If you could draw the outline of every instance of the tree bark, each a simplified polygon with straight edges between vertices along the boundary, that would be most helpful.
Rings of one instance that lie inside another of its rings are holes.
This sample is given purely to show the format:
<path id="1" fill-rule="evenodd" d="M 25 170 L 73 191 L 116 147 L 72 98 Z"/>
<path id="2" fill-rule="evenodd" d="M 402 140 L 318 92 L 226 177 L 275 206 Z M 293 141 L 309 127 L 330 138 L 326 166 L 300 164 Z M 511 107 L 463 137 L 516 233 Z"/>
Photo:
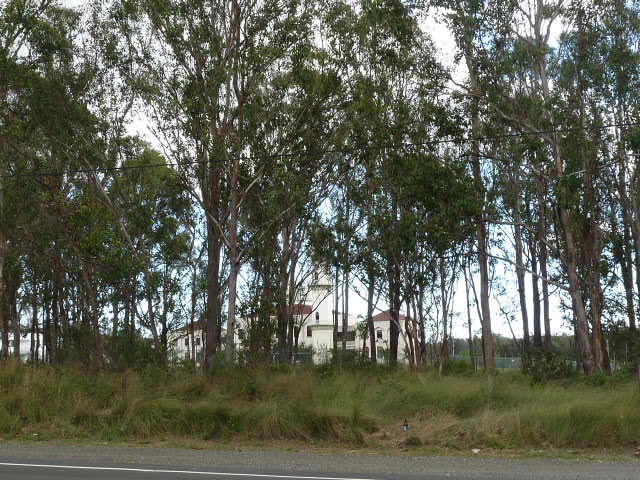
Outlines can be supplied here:
<path id="1" fill-rule="evenodd" d="M 375 285 L 375 281 L 372 268 L 368 268 L 367 302 L 367 320 L 369 336 L 370 350 L 370 355 L 371 363 L 377 364 L 377 351 L 375 327 L 373 320 Z"/>
<path id="2" fill-rule="evenodd" d="M 546 207 L 544 201 L 544 197 L 541 178 L 539 180 L 538 217 L 539 217 L 538 236 L 538 243 L 540 251 L 540 270 L 542 278 L 543 321 L 545 330 L 544 343 L 545 348 L 552 349 L 552 342 L 550 320 L 549 289 L 548 285 L 547 258 L 547 248 L 546 244 L 547 234 Z"/>
<path id="3" fill-rule="evenodd" d="M 519 175 L 519 162 L 514 166 L 513 183 L 515 187 L 513 205 L 514 230 L 515 240 L 516 268 L 517 282 L 523 330 L 522 354 L 525 358 L 529 351 L 530 342 L 529 333 L 529 325 L 528 310 L 526 300 L 525 271 L 523 257 L 523 246 L 521 220 L 520 180 Z M 535 275 L 532 281 L 537 282 Z M 535 309 L 535 297 L 534 299 L 534 311 Z"/>
<path id="4" fill-rule="evenodd" d="M 342 325 L 342 349 L 343 355 L 347 350 L 347 344 L 348 322 L 348 303 L 349 291 L 348 293 L 349 285 L 349 271 L 345 269 L 343 275 L 344 279 L 343 288 L 343 302 Z"/>
<path id="5" fill-rule="evenodd" d="M 229 255 L 230 269 L 228 285 L 228 310 L 226 340 L 225 358 L 228 363 L 233 363 L 235 356 L 235 336 L 237 285 L 237 281 L 240 269 L 240 260 L 238 250 L 238 231 L 239 209 L 239 195 L 238 188 L 240 161 L 239 157 L 234 157 L 233 162 L 230 189 L 230 209 L 229 232 Z"/>
<path id="6" fill-rule="evenodd" d="M 446 369 L 449 357 L 449 341 L 448 324 L 449 320 L 447 295 L 446 288 L 446 271 L 443 257 L 439 261 L 440 291 L 442 322 L 442 336 L 439 363 L 439 374 L 442 375 L 443 371 Z"/>
<path id="7" fill-rule="evenodd" d="M 463 271 L 465 282 L 466 304 L 467 315 L 468 337 L 468 342 L 470 361 L 474 369 L 476 368 L 475 360 L 473 340 L 472 329 L 472 322 L 470 310 L 470 306 L 469 283 L 467 273 L 467 267 L 466 262 L 463 265 Z"/>
<path id="8" fill-rule="evenodd" d="M 478 188 L 478 199 L 480 207 L 480 213 L 476 221 L 477 251 L 480 274 L 480 302 L 482 329 L 482 337 L 484 368 L 491 386 L 493 384 L 494 366 L 493 340 L 491 322 L 491 314 L 489 300 L 489 280 L 487 246 L 487 232 L 484 217 L 486 209 L 483 188 L 484 184 L 481 171 L 480 160 L 480 148 L 477 140 L 473 144 L 472 168 L 473 176 Z M 473 91 L 479 91 L 479 84 L 469 45 L 465 50 L 465 59 L 469 72 L 470 84 Z M 479 138 L 481 134 L 478 99 L 472 99 L 472 134 L 474 138 Z"/>
<path id="9" fill-rule="evenodd" d="M 595 368 L 593 352 L 589 339 L 587 316 L 580 286 L 580 282 L 577 271 L 576 247 L 571 225 L 569 214 L 563 207 L 558 207 L 558 214 L 561 225 L 564 232 L 565 242 L 565 246 L 564 261 L 569 283 L 569 290 L 572 301 L 574 312 L 575 330 L 576 342 L 581 361 L 582 367 L 586 375 L 594 374 Z M 558 177 L 562 174 L 562 168 L 560 165 Z"/>
<path id="10" fill-rule="evenodd" d="M 334 290 L 335 294 L 334 297 L 333 328 L 333 353 L 332 357 L 334 362 L 338 362 L 338 336 L 339 314 L 339 294 L 340 290 L 339 285 L 339 266 L 335 264 L 335 281 Z"/>
<path id="11" fill-rule="evenodd" d="M 532 238 L 530 246 L 531 264 L 532 275 L 531 278 L 532 286 L 533 308 L 534 346 L 537 348 L 542 348 L 541 314 L 540 303 L 540 297 L 538 277 L 538 261 L 535 242 Z"/>
<path id="12" fill-rule="evenodd" d="M 220 204 L 220 190 L 221 186 L 220 171 L 216 167 L 213 171 L 207 205 L 207 290 L 206 313 L 206 327 L 205 352 L 204 364 L 205 370 L 210 377 L 214 372 L 214 361 L 219 341 L 218 335 L 219 329 L 221 288 L 219 280 L 221 239 L 216 222 L 219 218 Z"/>

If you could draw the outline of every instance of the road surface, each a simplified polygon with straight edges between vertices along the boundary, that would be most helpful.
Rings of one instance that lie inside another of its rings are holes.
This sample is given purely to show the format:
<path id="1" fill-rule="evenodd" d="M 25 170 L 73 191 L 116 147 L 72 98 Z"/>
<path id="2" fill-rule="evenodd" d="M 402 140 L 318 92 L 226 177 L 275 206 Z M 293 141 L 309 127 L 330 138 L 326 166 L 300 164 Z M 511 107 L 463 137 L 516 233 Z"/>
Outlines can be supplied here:
<path id="1" fill-rule="evenodd" d="M 533 459 L 525 460 L 443 457 L 406 457 L 371 454 L 326 454 L 271 452 L 242 452 L 94 446 L 61 446 L 42 443 L 27 444 L 0 444 L 0 480 L 319 480 L 471 480 L 482 479 L 507 480 L 640 480 L 640 462 L 617 462 Z"/>

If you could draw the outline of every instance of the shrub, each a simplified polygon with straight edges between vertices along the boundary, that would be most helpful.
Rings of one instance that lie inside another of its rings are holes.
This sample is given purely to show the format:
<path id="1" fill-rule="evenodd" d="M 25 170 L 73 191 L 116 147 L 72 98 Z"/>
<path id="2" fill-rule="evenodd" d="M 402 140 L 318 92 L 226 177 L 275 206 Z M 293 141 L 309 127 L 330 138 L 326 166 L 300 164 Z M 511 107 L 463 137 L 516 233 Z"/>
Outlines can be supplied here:
<path id="1" fill-rule="evenodd" d="M 531 378 L 533 383 L 544 383 L 551 380 L 573 377 L 575 373 L 572 365 L 555 352 L 547 349 L 535 348 L 531 348 L 529 352 L 523 357 L 523 371 Z"/>
<path id="2" fill-rule="evenodd" d="M 447 375 L 470 376 L 476 374 L 475 367 L 468 361 L 464 360 L 450 359 L 447 363 L 444 371 Z"/>

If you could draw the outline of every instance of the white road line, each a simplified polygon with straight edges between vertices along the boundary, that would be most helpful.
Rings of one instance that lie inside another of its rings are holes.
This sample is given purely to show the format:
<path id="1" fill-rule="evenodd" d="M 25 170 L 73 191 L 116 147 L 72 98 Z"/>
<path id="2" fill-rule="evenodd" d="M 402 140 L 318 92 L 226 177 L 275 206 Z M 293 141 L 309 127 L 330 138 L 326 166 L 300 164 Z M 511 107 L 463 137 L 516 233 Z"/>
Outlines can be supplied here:
<path id="1" fill-rule="evenodd" d="M 84 466 L 62 465 L 34 464 L 16 463 L 4 463 L 0 462 L 0 466 L 15 467 L 47 468 L 58 469 L 86 470 L 99 471 L 116 471 L 146 473 L 173 474 L 185 474 L 200 475 L 263 478 L 293 479 L 308 480 L 374 480 L 369 479 L 342 477 L 329 477 L 309 476 L 287 475 L 276 475 L 262 474 L 240 473 L 214 472 L 200 471 L 176 470 L 150 469 L 127 468 L 119 467 L 96 467 Z"/>

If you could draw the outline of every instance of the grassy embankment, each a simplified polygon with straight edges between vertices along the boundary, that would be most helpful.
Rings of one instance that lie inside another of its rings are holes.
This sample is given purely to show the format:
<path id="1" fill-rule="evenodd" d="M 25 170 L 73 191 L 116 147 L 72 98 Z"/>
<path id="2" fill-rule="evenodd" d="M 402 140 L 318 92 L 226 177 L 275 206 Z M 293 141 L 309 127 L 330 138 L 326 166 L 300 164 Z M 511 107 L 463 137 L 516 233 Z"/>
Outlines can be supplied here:
<path id="1" fill-rule="evenodd" d="M 489 392 L 482 376 L 449 376 L 441 379 L 430 373 L 418 374 L 404 371 L 308 369 L 290 370 L 229 370 L 210 385 L 200 376 L 178 371 L 168 377 L 156 370 L 128 373 L 124 382 L 122 374 L 108 373 L 90 376 L 78 369 L 29 368 L 10 365 L 0 368 L 0 437 L 4 438 L 79 439 L 120 442 L 154 441 L 172 439 L 244 441 L 295 441 L 306 444 L 384 447 L 423 446 L 450 449 L 487 448 L 497 449 L 544 448 L 636 447 L 640 441 L 640 396 L 637 385 L 608 381 L 596 387 L 577 380 L 533 386 L 520 374 L 499 374 L 494 392 Z M 411 430 L 403 435 L 400 427 L 406 417 Z"/>

